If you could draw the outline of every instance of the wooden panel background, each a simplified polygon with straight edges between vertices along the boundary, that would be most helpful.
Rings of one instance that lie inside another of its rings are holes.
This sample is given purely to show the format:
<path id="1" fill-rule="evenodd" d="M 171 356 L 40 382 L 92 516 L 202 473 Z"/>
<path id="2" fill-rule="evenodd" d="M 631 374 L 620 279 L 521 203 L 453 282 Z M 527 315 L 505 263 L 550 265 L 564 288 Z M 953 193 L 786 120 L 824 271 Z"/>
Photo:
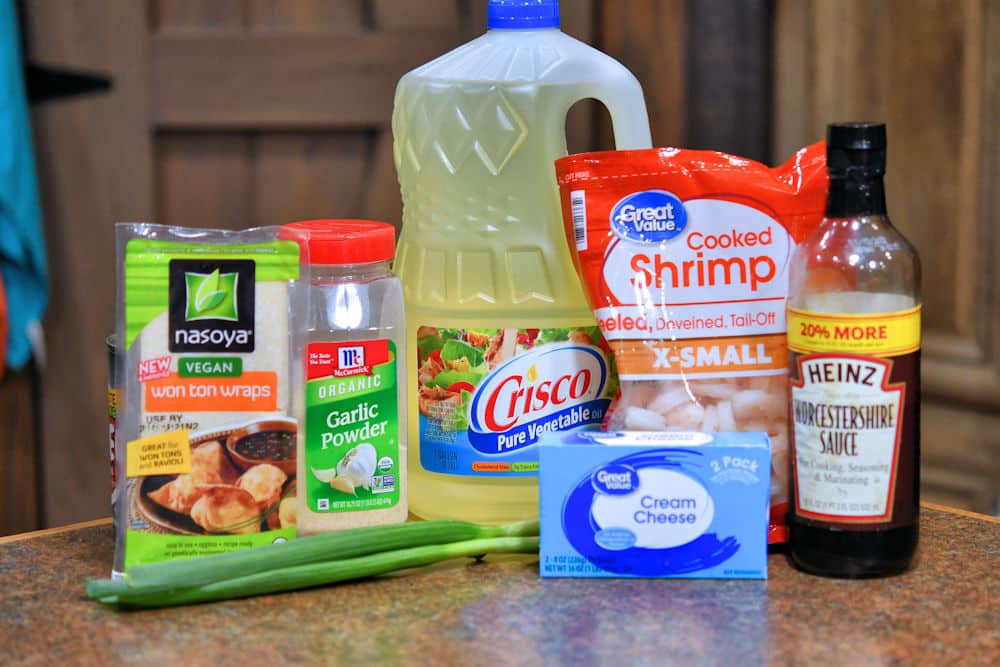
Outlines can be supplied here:
<path id="1" fill-rule="evenodd" d="M 113 221 L 150 220 L 166 224 L 236 228 L 313 217 L 370 217 L 399 223 L 400 202 L 391 155 L 390 115 L 394 84 L 403 72 L 484 30 L 485 0 L 32 0 L 25 4 L 31 57 L 41 63 L 109 73 L 116 81 L 111 93 L 41 106 L 34 117 L 52 272 L 53 301 L 45 324 L 50 357 L 41 377 L 44 524 L 54 525 L 108 514 L 105 441 L 103 338 L 113 325 Z M 563 29 L 621 59 L 644 83 L 654 143 L 722 149 L 762 159 L 783 159 L 796 147 L 820 138 L 826 121 L 865 114 L 889 121 L 891 140 L 889 190 L 891 213 L 924 255 L 928 329 L 925 449 L 928 497 L 981 510 L 989 509 L 997 492 L 997 424 L 1000 317 L 997 290 L 1000 245 L 993 230 L 1000 212 L 996 190 L 1000 77 L 998 4 L 989 0 L 562 0 Z M 595 103 L 581 103 L 572 109 L 566 130 L 573 151 L 612 146 L 607 113 Z M 961 439 L 961 457 L 950 451 Z"/>
<path id="2" fill-rule="evenodd" d="M 0 535 L 34 530 L 40 525 L 39 506 L 39 462 L 35 447 L 38 437 L 38 430 L 35 418 L 36 385 L 36 374 L 33 365 L 18 372 L 8 372 L 0 382 Z"/>
<path id="3" fill-rule="evenodd" d="M 114 306 L 114 248 L 112 223 L 116 220 L 145 220 L 153 217 L 153 132 L 149 121 L 148 24 L 144 5 L 128 0 L 58 2 L 54 1 L 25 3 L 31 58 L 50 65 L 107 73 L 114 77 L 114 91 L 109 95 L 81 97 L 35 108 L 33 119 L 50 268 L 51 300 L 44 323 L 48 355 L 40 378 L 43 484 L 43 522 L 49 526 L 109 514 L 110 483 L 107 451 L 106 358 L 103 339 L 112 329 Z"/>
<path id="4" fill-rule="evenodd" d="M 992 514 L 1000 494 L 1000 234 L 1000 3 L 990 0 L 778 0 L 775 5 L 774 155 L 787 155 L 796 147 L 821 137 L 826 123 L 837 120 L 879 119 L 889 123 L 889 144 L 886 182 L 889 216 L 916 246 L 922 259 L 924 306 L 922 464 L 924 498 Z"/>
<path id="5" fill-rule="evenodd" d="M 42 106 L 33 115 L 52 271 L 53 299 L 45 325 L 50 359 L 41 379 L 43 523 L 56 525 L 108 514 L 104 337 L 113 327 L 114 261 L 113 228 L 114 221 L 145 221 L 199 227 L 241 228 L 318 217 L 367 217 L 399 224 L 401 206 L 392 159 L 390 121 L 395 83 L 408 70 L 482 32 L 485 22 L 485 3 L 460 0 L 146 0 L 35 0 L 25 4 L 31 58 L 46 64 L 107 73 L 115 79 L 112 93 Z M 594 10 L 592 0 L 564 1 L 565 30 L 590 41 Z M 587 149 L 597 111 L 585 104 L 574 111 L 567 128 L 574 148 Z M 30 523 L 0 524 L 0 531 L 30 528 Z"/>

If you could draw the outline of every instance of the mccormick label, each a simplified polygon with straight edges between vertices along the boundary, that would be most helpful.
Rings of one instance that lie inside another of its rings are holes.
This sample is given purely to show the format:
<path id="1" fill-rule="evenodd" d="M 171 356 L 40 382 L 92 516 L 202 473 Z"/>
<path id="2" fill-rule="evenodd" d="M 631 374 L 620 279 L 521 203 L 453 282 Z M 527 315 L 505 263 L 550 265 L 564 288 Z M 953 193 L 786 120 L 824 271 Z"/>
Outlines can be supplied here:
<path id="1" fill-rule="evenodd" d="M 420 456 L 422 467 L 433 472 L 461 475 L 535 475 L 538 467 L 536 445 L 543 434 L 595 426 L 601 422 L 617 389 L 611 354 L 597 327 L 581 327 L 538 329 L 451 329 L 423 326 L 418 329 L 418 369 Z"/>
<path id="2" fill-rule="evenodd" d="M 308 508 L 314 512 L 342 512 L 389 508 L 399 503 L 401 463 L 399 455 L 400 436 L 397 405 L 396 358 L 394 343 L 386 339 L 346 342 L 313 342 L 306 347 L 306 409 L 305 448 L 306 467 L 309 473 L 304 485 Z"/>

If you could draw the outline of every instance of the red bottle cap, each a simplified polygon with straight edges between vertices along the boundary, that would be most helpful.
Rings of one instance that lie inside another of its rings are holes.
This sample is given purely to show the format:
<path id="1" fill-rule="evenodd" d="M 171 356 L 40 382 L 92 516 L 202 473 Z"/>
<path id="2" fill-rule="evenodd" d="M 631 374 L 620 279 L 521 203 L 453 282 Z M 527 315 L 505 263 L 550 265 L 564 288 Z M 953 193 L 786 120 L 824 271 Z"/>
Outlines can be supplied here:
<path id="1" fill-rule="evenodd" d="M 322 219 L 294 222 L 283 226 L 287 229 L 306 232 L 308 236 L 309 259 L 312 264 L 354 264 L 389 261 L 394 257 L 395 231 L 392 225 L 383 222 L 355 219 Z"/>

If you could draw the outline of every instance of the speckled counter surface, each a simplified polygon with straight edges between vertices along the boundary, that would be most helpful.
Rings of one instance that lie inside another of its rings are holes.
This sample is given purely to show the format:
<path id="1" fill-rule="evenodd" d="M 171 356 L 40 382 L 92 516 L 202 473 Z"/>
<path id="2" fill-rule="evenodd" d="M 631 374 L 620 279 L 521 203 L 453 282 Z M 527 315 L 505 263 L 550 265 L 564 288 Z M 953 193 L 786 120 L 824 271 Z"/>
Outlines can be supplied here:
<path id="1" fill-rule="evenodd" d="M 423 664 L 434 665 L 758 665 L 1000 665 L 1000 524 L 935 509 L 923 509 L 919 561 L 914 570 L 896 578 L 862 581 L 837 581 L 807 576 L 792 569 L 782 554 L 771 554 L 769 582 L 650 580 L 540 580 L 536 560 L 525 557 L 498 558 L 479 564 L 455 561 L 401 575 L 327 588 L 191 607 L 124 613 L 85 600 L 84 579 L 107 575 L 112 552 L 110 524 L 71 529 L 0 543 L 0 665 L 99 665 L 129 663 L 156 665 Z"/>

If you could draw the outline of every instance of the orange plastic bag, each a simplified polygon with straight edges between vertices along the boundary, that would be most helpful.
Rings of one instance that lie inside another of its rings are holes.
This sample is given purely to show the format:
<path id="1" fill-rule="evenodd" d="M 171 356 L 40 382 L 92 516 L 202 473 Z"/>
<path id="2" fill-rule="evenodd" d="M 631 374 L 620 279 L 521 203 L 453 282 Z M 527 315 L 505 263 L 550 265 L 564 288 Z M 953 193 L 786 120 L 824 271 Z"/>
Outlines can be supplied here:
<path id="1" fill-rule="evenodd" d="M 783 521 L 788 499 L 787 373 L 785 302 L 788 288 L 787 263 L 796 244 L 817 227 L 823 216 L 826 194 L 825 145 L 820 143 L 802 149 L 777 169 L 723 153 L 668 148 L 571 155 L 556 162 L 566 233 L 576 252 L 577 269 L 604 335 L 613 349 L 622 388 L 603 425 L 609 429 L 651 430 L 766 431 L 772 442 L 770 542 L 786 540 Z"/>

